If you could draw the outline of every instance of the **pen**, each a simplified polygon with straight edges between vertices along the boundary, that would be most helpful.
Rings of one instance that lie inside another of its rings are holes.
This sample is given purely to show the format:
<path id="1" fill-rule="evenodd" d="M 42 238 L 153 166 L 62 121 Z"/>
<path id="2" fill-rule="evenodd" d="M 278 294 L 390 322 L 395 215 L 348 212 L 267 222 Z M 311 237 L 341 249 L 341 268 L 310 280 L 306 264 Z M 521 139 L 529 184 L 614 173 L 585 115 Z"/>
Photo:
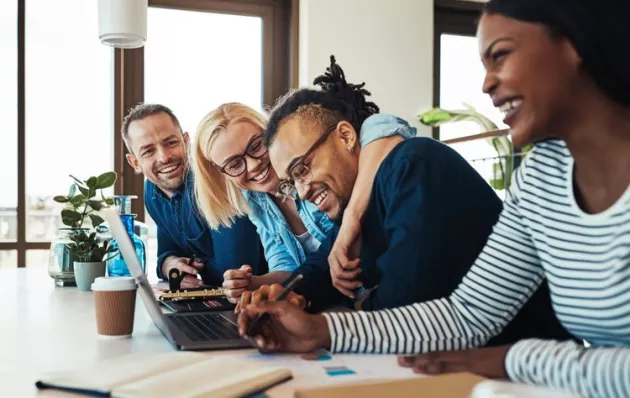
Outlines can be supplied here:
<path id="1" fill-rule="evenodd" d="M 252 338 L 261 333 L 261 326 L 263 322 L 269 319 L 269 315 L 266 313 L 257 316 L 248 327 L 247 332 L 245 337 Z M 297 274 L 284 288 L 277 300 L 278 301 L 284 300 L 293 290 L 297 282 L 304 278 L 302 274 Z"/>

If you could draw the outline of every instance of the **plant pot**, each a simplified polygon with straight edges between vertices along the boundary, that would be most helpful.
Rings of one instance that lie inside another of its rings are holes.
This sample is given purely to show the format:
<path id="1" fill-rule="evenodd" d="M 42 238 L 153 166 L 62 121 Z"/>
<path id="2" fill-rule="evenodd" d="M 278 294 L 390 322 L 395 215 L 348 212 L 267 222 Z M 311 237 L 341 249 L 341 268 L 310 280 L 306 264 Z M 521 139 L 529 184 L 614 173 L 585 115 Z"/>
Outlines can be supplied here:
<path id="1" fill-rule="evenodd" d="M 90 291 L 92 284 L 97 277 L 105 276 L 105 272 L 106 268 L 104 261 L 98 262 L 80 262 L 74 261 L 74 275 L 77 287 L 81 291 Z"/>

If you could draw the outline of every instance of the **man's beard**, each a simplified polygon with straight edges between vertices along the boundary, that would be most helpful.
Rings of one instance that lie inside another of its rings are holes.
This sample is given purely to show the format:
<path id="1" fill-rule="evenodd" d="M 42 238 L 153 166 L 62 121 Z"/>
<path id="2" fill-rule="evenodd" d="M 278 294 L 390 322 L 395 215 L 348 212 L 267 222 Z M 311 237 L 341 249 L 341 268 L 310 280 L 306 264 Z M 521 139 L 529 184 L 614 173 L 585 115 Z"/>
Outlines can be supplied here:
<path id="1" fill-rule="evenodd" d="M 185 184 L 188 173 L 189 167 L 188 160 L 186 156 L 180 158 L 176 158 L 167 163 L 156 164 L 153 171 L 153 174 L 156 178 L 156 185 L 160 188 L 164 190 L 170 191 L 174 191 L 178 189 Z M 157 171 L 169 165 L 179 164 L 177 163 L 181 164 L 182 169 L 181 173 L 181 177 L 171 179 L 162 177 Z"/>

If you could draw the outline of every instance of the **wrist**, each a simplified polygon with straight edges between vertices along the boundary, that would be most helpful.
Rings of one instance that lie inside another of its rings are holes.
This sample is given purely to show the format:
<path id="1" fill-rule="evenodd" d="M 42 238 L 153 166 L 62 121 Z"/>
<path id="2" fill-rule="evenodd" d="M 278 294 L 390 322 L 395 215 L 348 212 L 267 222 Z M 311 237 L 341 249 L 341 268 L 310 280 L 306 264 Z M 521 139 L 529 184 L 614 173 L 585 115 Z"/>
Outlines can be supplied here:
<path id="1" fill-rule="evenodd" d="M 263 285 L 265 284 L 263 280 L 262 281 L 260 276 L 252 275 L 250 281 L 248 289 L 253 291 L 258 289 Z"/>
<path id="2" fill-rule="evenodd" d="M 328 327 L 328 323 L 326 319 L 323 315 L 312 315 L 313 319 L 313 326 L 314 339 L 316 346 L 316 348 L 330 350 L 331 344 L 330 333 Z"/>

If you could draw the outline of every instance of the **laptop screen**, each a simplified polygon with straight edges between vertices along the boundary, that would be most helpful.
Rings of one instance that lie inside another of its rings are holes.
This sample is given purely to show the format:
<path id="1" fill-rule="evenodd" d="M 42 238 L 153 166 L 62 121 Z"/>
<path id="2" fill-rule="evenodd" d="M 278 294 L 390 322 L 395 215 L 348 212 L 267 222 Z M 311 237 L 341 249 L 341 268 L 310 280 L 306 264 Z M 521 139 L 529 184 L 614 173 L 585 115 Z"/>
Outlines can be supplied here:
<path id="1" fill-rule="evenodd" d="M 148 312 L 153 321 L 158 328 L 169 340 L 173 341 L 173 337 L 168 327 L 163 314 L 155 298 L 153 291 L 145 273 L 142 269 L 131 240 L 115 208 L 103 209 L 104 218 L 108 222 L 112 236 L 113 236 L 118 244 L 119 249 L 133 277 L 135 277 L 138 284 L 141 297 Z"/>

